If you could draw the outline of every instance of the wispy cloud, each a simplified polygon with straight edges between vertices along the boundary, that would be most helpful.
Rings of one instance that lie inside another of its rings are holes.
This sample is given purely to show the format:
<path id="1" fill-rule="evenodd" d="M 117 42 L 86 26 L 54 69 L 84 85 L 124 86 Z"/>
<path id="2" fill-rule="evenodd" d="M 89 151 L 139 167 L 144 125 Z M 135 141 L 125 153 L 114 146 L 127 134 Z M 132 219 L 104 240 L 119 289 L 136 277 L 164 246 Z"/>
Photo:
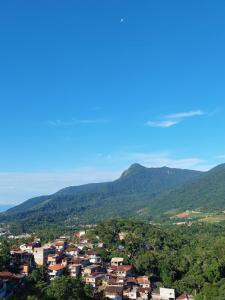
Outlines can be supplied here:
<path id="1" fill-rule="evenodd" d="M 197 116 L 201 116 L 205 114 L 206 113 L 201 110 L 195 110 L 197 111 L 181 112 L 173 114 L 171 114 L 164 116 L 164 118 L 171 119 L 183 119 L 192 117 Z"/>
<path id="2" fill-rule="evenodd" d="M 205 112 L 201 110 L 194 110 L 196 111 L 180 112 L 163 116 L 160 121 L 148 121 L 147 120 L 146 125 L 150 127 L 155 127 L 168 128 L 176 125 L 180 123 L 186 119 L 189 118 L 197 116 L 201 116 L 205 115 Z"/>
<path id="3" fill-rule="evenodd" d="M 108 121 L 109 120 L 101 119 L 82 119 L 78 120 L 64 121 L 60 120 L 48 121 L 47 123 L 49 126 L 58 127 L 75 126 L 77 125 L 88 124 L 86 125 L 90 124 L 107 123 Z"/>
<path id="4" fill-rule="evenodd" d="M 178 121 L 166 120 L 164 121 L 155 121 L 157 122 L 149 121 L 147 122 L 146 125 L 152 127 L 156 127 L 167 128 L 175 125 L 179 122 Z"/>

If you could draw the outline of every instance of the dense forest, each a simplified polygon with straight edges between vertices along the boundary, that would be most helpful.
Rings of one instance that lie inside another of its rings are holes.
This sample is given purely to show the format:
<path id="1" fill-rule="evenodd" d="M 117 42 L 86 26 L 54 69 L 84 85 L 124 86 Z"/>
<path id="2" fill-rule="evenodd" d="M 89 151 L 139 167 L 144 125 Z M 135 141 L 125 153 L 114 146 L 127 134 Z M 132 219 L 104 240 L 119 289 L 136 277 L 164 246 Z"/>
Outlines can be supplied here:
<path id="1" fill-rule="evenodd" d="M 225 299 L 225 224 L 194 224 L 191 226 L 183 226 L 159 227 L 140 222 L 126 221 L 110 221 L 101 223 L 90 233 L 93 237 L 97 235 L 105 244 L 105 249 L 98 249 L 107 261 L 114 256 L 123 256 L 127 262 L 133 264 L 140 275 L 149 275 L 156 286 L 174 287 L 179 292 L 185 291 L 196 296 L 195 300 L 202 300 Z M 123 233 L 124 239 L 120 239 L 120 233 Z"/>

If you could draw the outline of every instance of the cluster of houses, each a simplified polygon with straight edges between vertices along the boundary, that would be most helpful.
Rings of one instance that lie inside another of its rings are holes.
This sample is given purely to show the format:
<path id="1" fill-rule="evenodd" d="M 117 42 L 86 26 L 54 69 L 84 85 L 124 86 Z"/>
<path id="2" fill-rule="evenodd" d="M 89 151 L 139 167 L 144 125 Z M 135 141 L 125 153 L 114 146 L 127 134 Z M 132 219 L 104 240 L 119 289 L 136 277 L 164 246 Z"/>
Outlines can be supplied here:
<path id="1" fill-rule="evenodd" d="M 11 266 L 17 268 L 19 276 L 8 272 L 0 272 L 0 298 L 7 299 L 7 296 L 12 294 L 14 289 L 20 288 L 23 277 L 29 274 L 34 268 L 42 266 L 47 266 L 50 280 L 52 280 L 63 275 L 66 275 L 74 277 L 79 276 L 84 280 L 86 284 L 91 286 L 94 290 L 102 293 L 107 299 L 121 300 L 125 299 L 138 300 L 146 300 L 150 299 L 157 300 L 192 300 L 188 295 L 183 294 L 176 298 L 175 289 L 160 288 L 159 290 L 153 289 L 148 276 L 140 276 L 136 275 L 133 266 L 125 264 L 123 257 L 116 257 L 112 258 L 110 263 L 104 262 L 99 254 L 94 251 L 92 242 L 85 238 L 85 231 L 76 233 L 77 243 L 73 244 L 68 242 L 68 237 L 61 237 L 53 242 L 42 245 L 39 239 L 35 240 L 31 243 L 23 244 L 17 249 L 11 249 Z"/>

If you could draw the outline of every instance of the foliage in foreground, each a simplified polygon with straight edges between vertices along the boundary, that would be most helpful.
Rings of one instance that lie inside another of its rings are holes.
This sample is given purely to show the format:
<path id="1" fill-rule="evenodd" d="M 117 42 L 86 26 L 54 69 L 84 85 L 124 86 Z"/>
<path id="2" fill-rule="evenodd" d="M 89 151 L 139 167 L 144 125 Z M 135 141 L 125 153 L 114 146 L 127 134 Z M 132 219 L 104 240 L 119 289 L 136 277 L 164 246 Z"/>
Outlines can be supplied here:
<path id="1" fill-rule="evenodd" d="M 134 265 L 138 274 L 143 275 L 149 275 L 153 281 L 157 282 L 158 286 L 172 287 L 181 292 L 185 291 L 194 295 L 198 293 L 197 300 L 206 299 L 225 299 L 225 226 L 222 224 L 213 225 L 207 224 L 195 224 L 191 226 L 172 226 L 168 228 L 153 226 L 142 222 L 124 221 L 110 221 L 99 224 L 90 234 L 97 235 L 105 244 L 105 250 L 101 250 L 105 258 L 109 260 L 113 256 L 123 256 L 127 262 Z M 124 234 L 124 239 L 120 240 L 120 233 Z"/>

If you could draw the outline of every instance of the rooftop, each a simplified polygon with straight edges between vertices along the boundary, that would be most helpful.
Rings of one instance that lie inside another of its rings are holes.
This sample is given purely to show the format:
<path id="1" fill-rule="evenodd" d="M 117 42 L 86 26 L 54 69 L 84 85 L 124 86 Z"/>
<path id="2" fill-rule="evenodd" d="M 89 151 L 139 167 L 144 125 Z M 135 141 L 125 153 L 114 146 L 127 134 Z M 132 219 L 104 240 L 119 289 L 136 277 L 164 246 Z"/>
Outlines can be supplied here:
<path id="1" fill-rule="evenodd" d="M 57 271 L 62 270 L 66 267 L 60 264 L 55 264 L 57 265 L 49 266 L 48 269 L 52 271 Z"/>

